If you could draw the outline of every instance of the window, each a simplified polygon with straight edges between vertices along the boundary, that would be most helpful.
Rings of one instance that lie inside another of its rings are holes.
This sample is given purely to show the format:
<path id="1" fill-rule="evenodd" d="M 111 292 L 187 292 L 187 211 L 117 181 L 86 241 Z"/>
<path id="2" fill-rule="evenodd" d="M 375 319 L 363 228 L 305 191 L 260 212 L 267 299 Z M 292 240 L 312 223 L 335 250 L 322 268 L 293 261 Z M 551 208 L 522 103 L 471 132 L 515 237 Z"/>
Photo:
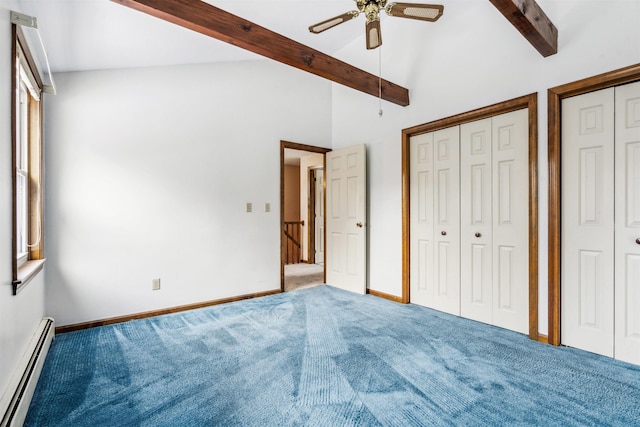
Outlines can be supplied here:
<path id="1" fill-rule="evenodd" d="M 33 278 L 42 268 L 44 262 L 43 245 L 42 191 L 43 187 L 42 162 L 42 146 L 41 125 L 42 109 L 41 102 L 42 84 L 29 51 L 19 28 L 13 25 L 13 93 L 12 124 L 14 185 L 13 198 L 13 289 L 14 295 Z"/>

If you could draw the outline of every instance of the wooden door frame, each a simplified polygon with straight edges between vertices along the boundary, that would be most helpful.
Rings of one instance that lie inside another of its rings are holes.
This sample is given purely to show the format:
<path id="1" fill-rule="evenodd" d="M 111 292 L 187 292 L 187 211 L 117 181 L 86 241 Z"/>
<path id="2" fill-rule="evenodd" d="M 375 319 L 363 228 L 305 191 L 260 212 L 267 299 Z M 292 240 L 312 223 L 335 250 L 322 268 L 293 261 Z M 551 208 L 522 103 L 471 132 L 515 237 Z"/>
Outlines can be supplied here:
<path id="1" fill-rule="evenodd" d="M 537 92 L 524 96 L 467 112 L 402 130 L 402 266 L 402 293 L 401 302 L 410 303 L 410 139 L 414 136 L 495 116 L 526 108 L 528 108 L 529 182 L 529 233 L 528 237 L 529 245 L 529 337 L 533 340 L 545 341 L 546 337 L 539 335 L 538 330 L 538 172 L 538 129 Z"/>
<path id="2" fill-rule="evenodd" d="M 308 193 L 307 202 L 307 218 L 308 224 L 307 251 L 308 251 L 307 262 L 311 264 L 315 263 L 315 252 L 314 248 L 315 242 L 315 185 L 314 168 L 308 168 L 307 173 L 308 184 L 307 189 Z M 312 207 L 314 211 L 312 215 Z"/>
<path id="3" fill-rule="evenodd" d="M 325 154 L 332 149 L 281 140 L 280 143 L 280 226 L 280 286 L 281 292 L 284 292 L 285 279 L 284 272 L 285 261 L 283 257 L 285 241 L 283 238 L 284 232 L 283 226 L 284 222 L 284 200 L 285 196 L 284 191 L 285 149 L 292 149 L 310 152 L 311 153 L 319 153 L 323 155 L 323 169 L 325 169 L 326 158 Z M 325 199 L 324 209 L 325 225 L 325 232 L 323 237 L 326 243 L 326 191 L 323 196 Z M 326 244 L 325 249 L 323 271 L 323 281 L 326 282 Z M 325 190 L 326 190 L 326 175 L 323 178 Z"/>
<path id="4" fill-rule="evenodd" d="M 566 98 L 637 81 L 640 81 L 640 64 L 634 65 L 548 89 L 548 153 L 549 187 L 548 216 L 549 220 L 548 237 L 548 343 L 557 346 L 561 343 L 561 238 L 561 144 L 561 101 Z"/>

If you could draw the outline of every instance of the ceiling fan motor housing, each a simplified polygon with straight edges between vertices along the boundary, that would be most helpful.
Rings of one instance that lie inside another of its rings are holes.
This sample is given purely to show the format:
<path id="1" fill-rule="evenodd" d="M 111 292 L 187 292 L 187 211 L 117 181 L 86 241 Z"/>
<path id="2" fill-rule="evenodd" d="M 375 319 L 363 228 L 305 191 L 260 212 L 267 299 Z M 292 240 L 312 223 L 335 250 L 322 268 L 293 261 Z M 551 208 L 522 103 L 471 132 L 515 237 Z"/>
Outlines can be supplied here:
<path id="1" fill-rule="evenodd" d="M 368 23 L 375 21 L 379 21 L 379 11 L 385 7 L 387 0 L 356 0 L 357 6 L 360 11 L 365 14 L 367 22 Z"/>

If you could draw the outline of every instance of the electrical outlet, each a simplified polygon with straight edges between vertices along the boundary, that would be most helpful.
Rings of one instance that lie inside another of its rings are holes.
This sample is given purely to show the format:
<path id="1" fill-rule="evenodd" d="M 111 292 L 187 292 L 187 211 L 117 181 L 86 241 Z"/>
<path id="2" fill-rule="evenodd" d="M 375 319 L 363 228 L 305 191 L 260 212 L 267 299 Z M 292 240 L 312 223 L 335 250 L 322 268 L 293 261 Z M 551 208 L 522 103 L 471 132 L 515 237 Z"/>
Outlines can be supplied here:
<path id="1" fill-rule="evenodd" d="M 251 211 L 252 213 L 252 204 L 251 202 L 247 202 L 246 205 L 246 212 L 250 213 Z"/>
<path id="2" fill-rule="evenodd" d="M 161 286 L 161 283 L 160 278 L 154 278 L 156 279 L 152 279 L 152 290 L 160 290 Z"/>
<path id="3" fill-rule="evenodd" d="M 266 202 L 268 203 L 265 203 L 265 212 L 269 213 L 271 211 L 270 207 L 270 203 Z"/>

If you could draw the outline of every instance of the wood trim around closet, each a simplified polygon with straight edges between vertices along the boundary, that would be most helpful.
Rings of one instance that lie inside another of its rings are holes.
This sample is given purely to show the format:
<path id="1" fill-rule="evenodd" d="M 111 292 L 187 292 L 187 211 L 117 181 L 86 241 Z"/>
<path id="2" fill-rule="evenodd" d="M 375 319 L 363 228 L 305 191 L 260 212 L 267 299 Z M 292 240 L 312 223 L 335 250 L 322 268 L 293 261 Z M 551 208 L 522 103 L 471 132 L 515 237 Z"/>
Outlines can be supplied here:
<path id="1" fill-rule="evenodd" d="M 549 220 L 548 239 L 548 343 L 557 346 L 561 343 L 561 234 L 561 103 L 563 99 L 640 80 L 640 63 L 630 66 L 552 88 L 548 90 L 548 171 L 549 175 L 548 186 L 549 195 L 548 204 L 548 216 Z"/>
<path id="2" fill-rule="evenodd" d="M 538 151 L 537 92 L 524 96 L 431 122 L 404 129 L 402 133 L 402 293 L 401 302 L 410 303 L 410 156 L 409 145 L 411 137 L 519 110 L 528 108 L 529 150 L 529 274 L 529 337 L 533 340 L 539 340 L 538 327 L 538 171 Z"/>

